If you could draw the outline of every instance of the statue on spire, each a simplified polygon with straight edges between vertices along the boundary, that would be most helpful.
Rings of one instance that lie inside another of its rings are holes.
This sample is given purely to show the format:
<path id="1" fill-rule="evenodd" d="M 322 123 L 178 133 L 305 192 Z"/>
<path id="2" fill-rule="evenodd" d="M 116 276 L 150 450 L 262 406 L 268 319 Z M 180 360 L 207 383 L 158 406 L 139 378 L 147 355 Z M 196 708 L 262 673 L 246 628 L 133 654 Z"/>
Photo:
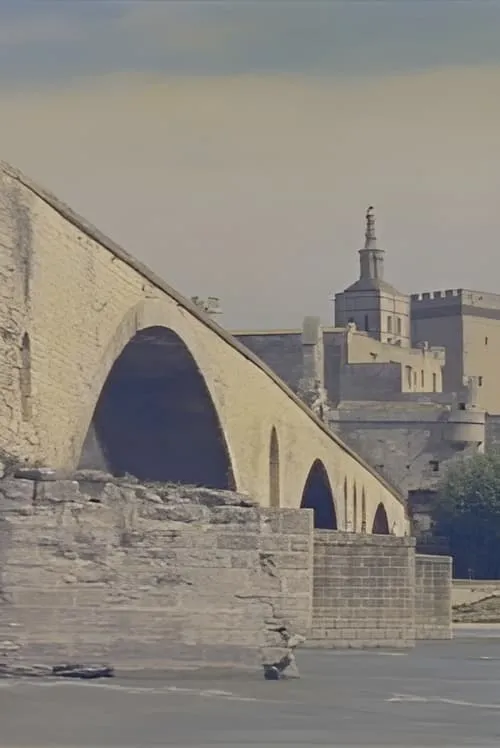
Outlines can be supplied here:
<path id="1" fill-rule="evenodd" d="M 375 232 L 375 219 L 374 208 L 373 206 L 369 206 L 366 212 L 365 248 L 370 248 L 375 246 L 376 239 Z"/>

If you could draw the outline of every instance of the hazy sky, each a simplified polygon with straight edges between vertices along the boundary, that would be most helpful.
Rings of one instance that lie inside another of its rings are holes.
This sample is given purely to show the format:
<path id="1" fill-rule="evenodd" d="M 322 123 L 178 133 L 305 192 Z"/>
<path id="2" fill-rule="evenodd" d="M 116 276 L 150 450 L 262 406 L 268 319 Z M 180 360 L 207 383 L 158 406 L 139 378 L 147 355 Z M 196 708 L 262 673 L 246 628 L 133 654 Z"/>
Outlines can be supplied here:
<path id="1" fill-rule="evenodd" d="M 357 278 L 365 208 L 376 205 L 378 243 L 386 250 L 386 278 L 406 292 L 463 286 L 500 292 L 500 0 L 366 0 L 220 2 L 85 0 L 0 0 L 0 156 L 48 187 L 187 295 L 220 295 L 224 311 L 223 324 L 230 327 L 294 327 L 308 314 L 319 314 L 328 323 L 333 317 L 330 296 Z"/>

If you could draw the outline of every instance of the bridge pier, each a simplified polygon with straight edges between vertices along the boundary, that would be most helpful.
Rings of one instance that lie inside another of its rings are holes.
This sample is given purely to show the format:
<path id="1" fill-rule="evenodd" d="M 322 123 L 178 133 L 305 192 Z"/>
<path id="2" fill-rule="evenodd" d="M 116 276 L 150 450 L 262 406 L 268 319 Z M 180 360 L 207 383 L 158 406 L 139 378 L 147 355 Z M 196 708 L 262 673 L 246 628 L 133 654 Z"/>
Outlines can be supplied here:
<path id="1" fill-rule="evenodd" d="M 23 471 L 24 477 L 0 479 L 0 645 L 24 661 L 49 662 L 72 659 L 112 660 L 116 666 L 141 665 L 166 668 L 174 662 L 258 666 L 262 660 L 278 661 L 283 654 L 282 634 L 305 636 L 307 647 L 412 647 L 418 638 L 447 638 L 452 630 L 449 597 L 451 574 L 449 559 L 415 556 L 414 540 L 386 535 L 368 535 L 313 529 L 313 510 L 264 508 L 242 495 L 227 491 L 160 484 L 144 486 L 135 481 L 84 471 L 60 480 L 48 471 Z"/>

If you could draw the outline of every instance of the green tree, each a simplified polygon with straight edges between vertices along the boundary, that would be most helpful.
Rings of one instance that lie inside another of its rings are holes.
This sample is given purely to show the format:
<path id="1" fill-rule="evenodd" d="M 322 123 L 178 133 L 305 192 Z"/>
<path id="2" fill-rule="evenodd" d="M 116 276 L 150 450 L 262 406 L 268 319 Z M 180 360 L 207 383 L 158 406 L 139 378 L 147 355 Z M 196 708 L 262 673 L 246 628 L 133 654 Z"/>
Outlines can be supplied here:
<path id="1" fill-rule="evenodd" d="M 500 578 L 500 452 L 472 456 L 451 466 L 440 486 L 436 502 L 433 510 L 434 534 L 446 538 L 449 542 L 451 554 L 454 560 L 454 574 L 457 578 L 496 579 Z"/>

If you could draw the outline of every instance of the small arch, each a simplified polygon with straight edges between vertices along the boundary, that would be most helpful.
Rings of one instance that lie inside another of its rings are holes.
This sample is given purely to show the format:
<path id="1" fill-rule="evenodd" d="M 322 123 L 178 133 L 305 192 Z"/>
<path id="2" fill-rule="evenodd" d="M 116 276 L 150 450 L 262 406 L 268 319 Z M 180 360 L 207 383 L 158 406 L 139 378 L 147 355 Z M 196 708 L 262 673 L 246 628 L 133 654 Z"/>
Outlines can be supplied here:
<path id="1" fill-rule="evenodd" d="M 188 348 L 180 336 L 170 328 L 158 326 L 144 327 L 131 337 L 116 359 L 101 390 L 80 456 L 79 467 L 100 469 L 103 459 L 108 470 L 115 475 L 131 474 L 141 480 L 179 483 L 231 490 L 235 488 L 231 462 L 219 418 L 202 373 Z"/>
<path id="2" fill-rule="evenodd" d="M 21 367 L 19 371 L 20 385 L 21 411 L 23 420 L 29 420 L 32 415 L 32 394 L 31 371 L 31 348 L 29 334 L 25 332 L 22 339 L 21 348 Z"/>
<path id="3" fill-rule="evenodd" d="M 362 495 L 361 518 L 361 531 L 362 533 L 366 533 L 366 496 L 365 489 L 363 486 L 362 491 Z"/>
<path id="4" fill-rule="evenodd" d="M 353 532 L 357 532 L 357 488 L 356 483 L 354 480 L 353 487 L 353 526 L 352 530 Z"/>
<path id="5" fill-rule="evenodd" d="M 269 502 L 271 507 L 279 508 L 280 504 L 280 469 L 279 446 L 278 438 L 276 428 L 273 426 L 271 433 L 269 456 Z"/>
<path id="6" fill-rule="evenodd" d="M 324 529 L 337 530 L 337 520 L 333 494 L 326 469 L 322 461 L 317 459 L 313 464 L 307 477 L 303 491 L 301 503 L 301 508 L 314 509 L 314 527 L 317 529 Z"/>
<path id="7" fill-rule="evenodd" d="M 348 505 L 348 483 L 347 476 L 344 480 L 343 488 L 344 502 L 344 528 L 346 531 L 349 530 L 349 526 Z"/>
<path id="8" fill-rule="evenodd" d="M 389 531 L 389 526 L 387 514 L 384 506 L 381 501 L 378 506 L 375 514 L 372 529 L 372 534 L 382 534 L 386 535 L 390 534 Z"/>

